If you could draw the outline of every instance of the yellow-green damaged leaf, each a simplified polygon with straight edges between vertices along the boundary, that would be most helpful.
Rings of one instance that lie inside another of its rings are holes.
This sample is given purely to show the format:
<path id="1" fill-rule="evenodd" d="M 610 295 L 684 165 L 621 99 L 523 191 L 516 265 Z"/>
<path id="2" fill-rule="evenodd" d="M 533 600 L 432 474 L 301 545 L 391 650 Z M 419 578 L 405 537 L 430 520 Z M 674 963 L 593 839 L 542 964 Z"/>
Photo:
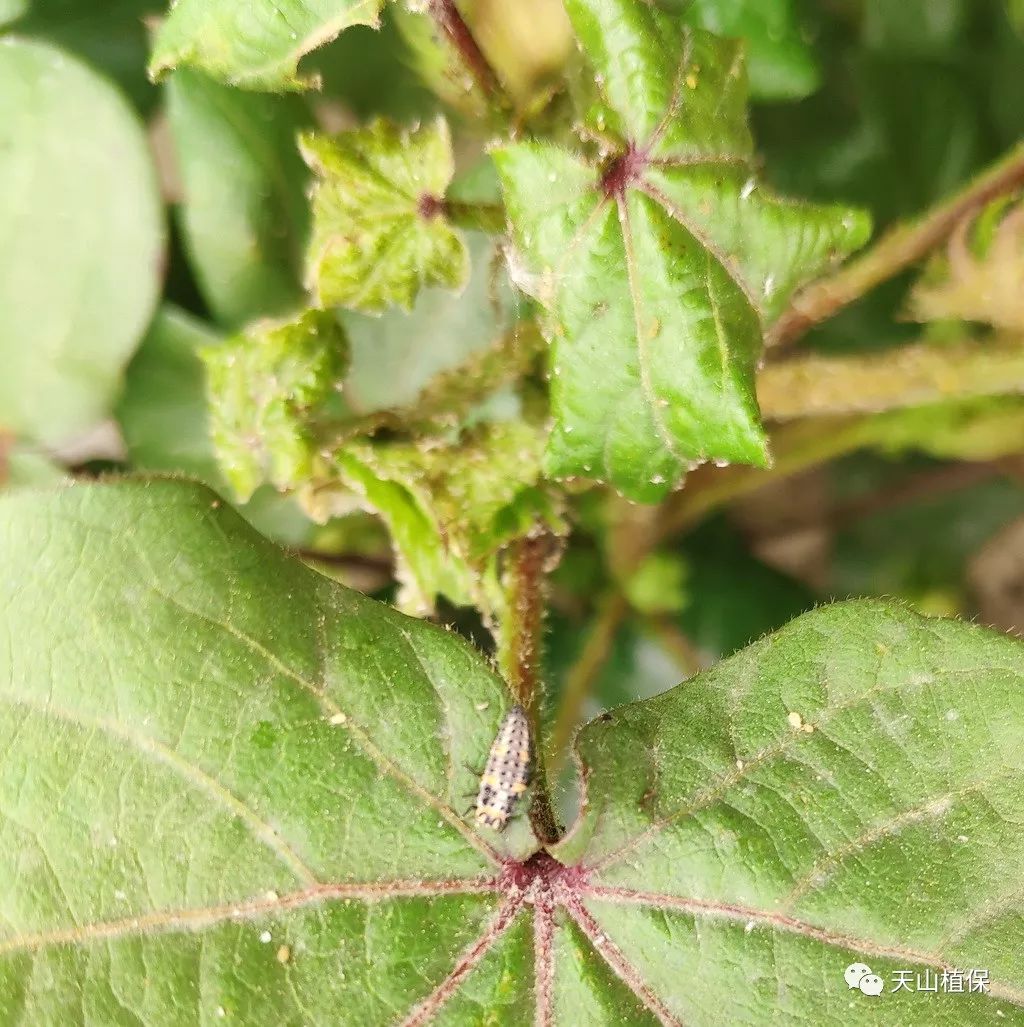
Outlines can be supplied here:
<path id="1" fill-rule="evenodd" d="M 308 134 L 301 138 L 302 153 L 319 178 L 313 194 L 313 232 L 307 258 L 307 285 L 322 306 L 334 305 L 375 314 L 394 304 L 409 309 L 422 287 L 436 285 L 460 289 L 469 278 L 469 254 L 461 234 L 452 227 L 444 214 L 444 197 L 455 171 L 447 121 L 442 118 L 408 130 L 382 118 L 365 127 L 333 136 Z"/>
<path id="2" fill-rule="evenodd" d="M 384 0 L 176 0 L 156 35 L 149 71 L 154 78 L 183 64 L 194 67 L 233 85 L 266 90 L 295 89 L 314 84 L 298 76 L 297 62 L 306 53 L 327 43 L 349 26 L 360 24 L 376 26 Z"/>
<path id="3" fill-rule="evenodd" d="M 321 449 L 317 426 L 331 420 L 348 363 L 348 344 L 340 324 L 331 312 L 312 310 L 291 321 L 262 321 L 223 343 L 205 348 L 201 353 L 206 367 L 210 417 L 210 431 L 221 469 L 239 499 L 245 500 L 266 480 L 282 491 L 308 484 L 314 476 Z"/>
<path id="4" fill-rule="evenodd" d="M 540 462 L 545 433 L 525 419 L 486 422 L 451 440 L 438 438 L 388 443 L 353 442 L 344 446 L 335 457 L 342 480 L 362 496 L 367 506 L 381 515 L 389 528 L 398 558 L 402 608 L 421 613 L 432 610 L 439 593 L 458 605 L 476 605 L 492 615 L 499 603 L 495 559 L 501 547 L 532 532 L 540 520 L 554 533 L 565 532 L 559 501 L 542 482 Z"/>
<path id="5" fill-rule="evenodd" d="M 555 421 L 544 464 L 549 474 L 603 479 L 634 500 L 656 501 L 677 485 L 692 463 L 710 459 L 764 465 L 768 457 L 754 392 L 754 371 L 762 350 L 764 325 L 778 314 L 795 288 L 865 241 L 870 227 L 866 215 L 842 207 L 809 205 L 780 199 L 758 182 L 747 122 L 744 62 L 739 45 L 680 25 L 677 19 L 640 0 L 570 0 L 566 7 L 599 82 L 602 100 L 589 115 L 587 132 L 601 140 L 601 154 L 592 160 L 547 143 L 526 142 L 505 147 L 495 153 L 518 252 L 514 266 L 520 284 L 547 307 L 547 332 L 552 344 L 552 399 Z"/>

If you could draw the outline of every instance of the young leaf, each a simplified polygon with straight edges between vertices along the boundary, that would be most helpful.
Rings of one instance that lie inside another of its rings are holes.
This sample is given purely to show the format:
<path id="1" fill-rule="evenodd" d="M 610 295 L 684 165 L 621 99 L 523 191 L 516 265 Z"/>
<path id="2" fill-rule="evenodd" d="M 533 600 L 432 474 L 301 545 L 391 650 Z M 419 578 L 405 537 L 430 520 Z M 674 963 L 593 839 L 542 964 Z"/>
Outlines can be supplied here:
<path id="1" fill-rule="evenodd" d="M 246 500 L 265 479 L 281 490 L 310 484 L 321 452 L 316 425 L 329 414 L 333 399 L 337 397 L 348 362 L 348 347 L 344 332 L 332 312 L 309 310 L 292 322 L 262 321 L 224 343 L 202 351 L 207 372 L 212 438 L 223 473 L 239 499 Z"/>
<path id="2" fill-rule="evenodd" d="M 763 464 L 768 460 L 752 382 L 766 322 L 777 315 L 796 286 L 866 240 L 868 217 L 851 210 L 786 202 L 757 184 L 747 123 L 742 55 L 736 45 L 679 25 L 679 21 L 641 0 L 570 0 L 567 6 L 579 39 L 595 67 L 604 102 L 592 113 L 590 127 L 611 151 L 595 162 L 545 143 L 514 144 L 495 154 L 524 270 L 519 280 L 548 307 L 553 356 L 552 400 L 556 419 L 545 464 L 552 476 L 578 475 L 606 480 L 630 498 L 653 502 L 677 485 L 691 462 L 712 459 Z"/>
<path id="3" fill-rule="evenodd" d="M 116 413 L 134 470 L 190 476 L 221 491 L 225 486 L 209 431 L 209 412 L 201 352 L 218 344 L 221 338 L 206 325 L 170 304 L 159 311 L 127 370 L 124 389 Z M 281 495 L 266 485 L 236 508 L 262 534 L 286 546 L 309 547 L 313 541 L 314 525 L 302 512 L 294 498 Z"/>
<path id="4" fill-rule="evenodd" d="M 1017 823 L 1024 792 L 1022 644 L 971 626 L 919 618 L 897 607 L 859 601 L 817 611 L 668 694 L 600 717 L 579 738 L 588 789 L 582 819 L 553 855 L 541 853 L 522 817 L 501 834 L 478 829 L 459 810 L 510 700 L 502 685 L 463 641 L 338 586 L 267 544 L 206 489 L 168 481 L 85 486 L 0 500 L 0 738 L 5 815 L 0 833 L 0 874 L 11 884 L 0 944 L 0 1010 L 11 1023 L 118 1023 L 127 1008 L 146 1025 L 212 1022 L 334 1024 L 457 1022 L 714 1025 L 783 1019 L 808 1023 L 1013 1023 L 1024 1003 L 1018 909 L 1024 874 Z M 936 975 L 955 968 L 988 970 L 988 990 L 952 996 L 891 989 L 895 970 Z M 849 992 L 843 971 L 852 962 L 866 962 L 888 985 L 884 998 Z M 51 581 L 89 583 L 54 592 Z"/>
<path id="5" fill-rule="evenodd" d="M 347 27 L 359 24 L 376 26 L 384 0 L 176 0 L 155 39 L 149 72 L 154 78 L 181 65 L 194 67 L 229 84 L 268 91 L 300 88 L 315 84 L 297 76 L 297 63 L 304 54 L 330 41 Z"/>
<path id="6" fill-rule="evenodd" d="M 164 232 L 156 178 L 142 129 L 126 102 L 110 84 L 64 52 L 40 43 L 10 37 L 0 44 L 0 287 L 0 424 L 22 436 L 57 445 L 107 415 L 117 393 L 122 371 L 151 317 L 158 293 Z"/>
<path id="7" fill-rule="evenodd" d="M 228 327 L 236 328 L 258 316 L 279 315 L 302 305 L 301 264 L 308 229 L 307 172 L 296 146 L 297 133 L 309 124 L 310 114 L 299 98 L 262 96 L 228 88 L 199 73 L 183 70 L 168 78 L 166 85 L 167 109 L 183 191 L 179 215 L 190 259 L 205 299 L 214 315 Z"/>
<path id="8" fill-rule="evenodd" d="M 408 131 L 380 118 L 366 127 L 332 136 L 308 134 L 300 138 L 303 155 L 320 178 L 313 196 L 313 237 L 309 247 L 307 283 L 322 306 L 335 305 L 375 314 L 394 304 L 409 309 L 423 285 L 442 285 L 461 289 L 469 275 L 469 255 L 463 240 L 444 215 L 443 200 L 455 170 L 447 121 L 442 118 Z"/>

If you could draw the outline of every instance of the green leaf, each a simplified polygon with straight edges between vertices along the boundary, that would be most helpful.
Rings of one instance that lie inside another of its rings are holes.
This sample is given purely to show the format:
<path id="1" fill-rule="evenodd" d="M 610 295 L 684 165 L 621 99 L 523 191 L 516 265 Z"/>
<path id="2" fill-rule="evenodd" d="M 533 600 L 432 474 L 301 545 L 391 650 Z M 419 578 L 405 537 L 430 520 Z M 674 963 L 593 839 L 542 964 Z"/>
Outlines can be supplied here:
<path id="1" fill-rule="evenodd" d="M 655 699 L 608 713 L 583 731 L 578 743 L 587 782 L 585 814 L 555 856 L 588 869 L 570 913 L 618 975 L 643 990 L 664 1023 L 757 1023 L 774 1018 L 812 1023 L 1000 1023 L 1018 1016 L 1024 998 L 1015 895 L 1024 881 L 1024 862 L 1016 841 L 1024 759 L 1019 741 L 1024 724 L 1024 686 L 1020 643 L 972 627 L 917 617 L 897 607 L 859 601 L 816 611 L 697 678 Z M 989 969 L 990 993 L 943 998 L 921 992 L 890 993 L 895 969 L 940 972 L 951 967 Z M 842 972 L 851 962 L 865 962 L 886 980 L 887 993 L 875 1004 L 846 989 Z M 700 965 L 699 988 L 681 967 Z"/>
<path id="2" fill-rule="evenodd" d="M 503 895 L 496 882 L 505 857 L 527 855 L 536 844 L 523 817 L 502 834 L 478 831 L 461 812 L 476 776 L 464 765 L 482 762 L 510 699 L 503 685 L 465 642 L 338 586 L 264 541 L 208 490 L 165 481 L 76 487 L 49 496 L 21 493 L 0 502 L 0 607 L 6 628 L 0 647 L 0 770 L 6 811 L 0 831 L 0 873 L 11 884 L 0 939 L 0 1008 L 4 1022 L 69 1025 L 95 1023 L 373 1024 L 390 1022 L 429 996 L 480 932 L 494 933 L 495 955 L 530 951 L 527 915 L 500 932 Z M 480 965 L 454 1000 L 499 1004 L 508 990 L 500 962 Z M 52 589 L 53 581 L 88 581 L 88 588 Z M 42 638 L 51 654 L 37 659 Z"/>
<path id="3" fill-rule="evenodd" d="M 820 84 L 821 74 L 812 49 L 808 45 L 801 30 L 793 0 L 697 0 L 687 6 L 687 21 L 721 36 L 742 38 L 747 46 L 751 95 L 756 99 L 771 101 L 800 99 L 815 91 Z"/>
<path id="4" fill-rule="evenodd" d="M 28 438 L 54 445 L 91 426 L 109 411 L 120 385 L 122 371 L 151 317 L 159 289 L 163 228 L 156 179 L 141 126 L 117 90 L 76 60 L 47 45 L 9 37 L 0 44 L 0 238 L 0 398 L 0 425 Z"/>
<path id="5" fill-rule="evenodd" d="M 168 305 L 161 309 L 126 372 L 124 391 L 116 411 L 131 461 L 139 469 L 183 473 L 215 486 L 222 482 L 209 434 L 203 368 L 198 352 L 220 342 L 220 336 L 204 324 L 185 312 Z"/>
<path id="6" fill-rule="evenodd" d="M 551 475 L 592 477 L 609 482 L 632 500 L 656 501 L 677 485 L 692 462 L 711 459 L 764 465 L 768 458 L 752 383 L 766 322 L 778 314 L 795 288 L 867 238 L 868 218 L 845 208 L 812 206 L 781 200 L 758 184 L 744 111 L 746 95 L 742 57 L 737 46 L 690 28 L 639 0 L 571 0 L 567 10 L 601 81 L 605 104 L 592 113 L 591 126 L 611 152 L 593 163 L 546 143 L 509 145 L 495 154 L 522 262 L 518 280 L 548 308 L 548 333 L 554 346 L 552 400 L 556 418 L 544 466 Z"/>
<path id="7" fill-rule="evenodd" d="M 179 216 L 190 259 L 204 297 L 213 314 L 229 327 L 238 327 L 259 315 L 280 315 L 301 305 L 303 295 L 299 280 L 308 224 L 306 192 L 308 174 L 296 146 L 296 134 L 310 123 L 310 113 L 298 98 L 264 96 L 230 89 L 199 73 L 182 70 L 169 78 L 166 85 L 167 109 L 183 191 Z"/>
<path id="8" fill-rule="evenodd" d="M 447 121 L 442 118 L 409 131 L 381 118 L 366 127 L 332 136 L 308 134 L 300 138 L 303 155 L 320 178 L 313 195 L 313 237 L 309 246 L 307 283 L 322 306 L 335 305 L 375 314 L 394 304 L 409 309 L 423 285 L 442 285 L 460 289 L 469 277 L 469 257 L 461 235 L 450 225 L 443 211 L 443 200 L 455 170 Z"/>
<path id="9" fill-rule="evenodd" d="M 316 85 L 298 76 L 297 65 L 302 55 L 328 42 L 349 26 L 360 24 L 376 26 L 384 0 L 176 0 L 155 39 L 149 72 L 155 77 L 181 65 L 191 66 L 235 86 L 274 91 Z"/>
<path id="10" fill-rule="evenodd" d="M 268 481 L 281 490 L 310 485 L 321 457 L 321 443 L 317 433 L 318 422 L 330 420 L 348 362 L 348 344 L 342 328 L 331 312 L 310 310 L 291 321 L 262 321 L 222 344 L 205 349 L 202 354 L 207 373 L 212 438 L 223 473 L 239 499 L 246 500 L 261 482 Z"/>
<path id="11" fill-rule="evenodd" d="M 1022 644 L 972 626 L 924 619 L 881 603 L 849 603 L 815 612 L 676 690 L 603 716 L 580 735 L 588 797 L 580 822 L 552 856 L 539 852 L 523 817 L 502 834 L 477 829 L 459 811 L 510 698 L 483 660 L 458 638 L 344 589 L 267 544 L 204 488 L 166 481 L 85 486 L 0 500 L 0 616 L 0 774 L 5 802 L 0 838 L 0 872 L 9 883 L 0 948 L 0 1008 L 8 1022 L 80 1025 L 99 1023 L 381 1024 L 386 1023 L 714 1024 L 767 1022 L 942 1025 L 1014 1023 L 1024 1002 L 1018 909 L 1024 878 L 1018 821 L 1024 789 Z M 940 996 L 905 990 L 871 999 L 846 989 L 844 969 L 865 961 L 891 985 L 892 971 L 984 967 L 990 975 L 989 993 Z M 88 582 L 88 588 L 52 589 L 52 581 Z"/>
<path id="12" fill-rule="evenodd" d="M 145 73 L 150 39 L 147 23 L 163 15 L 166 5 L 165 0 L 103 0 L 102 4 L 91 0 L 36 0 L 25 4 L 27 12 L 18 25 L 19 34 L 50 43 L 79 57 L 94 70 L 115 81 L 141 111 L 148 113 L 155 104 L 158 93 Z"/>

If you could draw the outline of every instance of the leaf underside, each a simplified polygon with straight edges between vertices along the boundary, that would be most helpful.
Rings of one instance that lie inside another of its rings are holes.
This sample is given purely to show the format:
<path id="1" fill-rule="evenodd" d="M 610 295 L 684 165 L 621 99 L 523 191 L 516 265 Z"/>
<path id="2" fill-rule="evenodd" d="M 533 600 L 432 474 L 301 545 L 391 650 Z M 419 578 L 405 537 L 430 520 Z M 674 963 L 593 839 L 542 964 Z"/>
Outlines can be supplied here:
<path id="1" fill-rule="evenodd" d="M 191 66 L 232 85 L 263 90 L 299 89 L 312 83 L 298 76 L 297 65 L 302 55 L 330 41 L 347 27 L 360 24 L 376 26 L 384 0 L 177 0 L 157 33 L 150 64 L 150 74 L 157 77 L 181 65 Z"/>
<path id="2" fill-rule="evenodd" d="M 553 355 L 552 403 L 556 419 L 546 458 L 549 474 L 606 480 L 631 499 L 654 502 L 677 485 L 691 464 L 709 459 L 764 465 L 768 456 L 752 384 L 767 322 L 779 314 L 794 288 L 867 239 L 867 217 L 842 207 L 818 207 L 780 199 L 757 183 L 746 114 L 746 82 L 740 45 L 680 25 L 679 20 L 639 0 L 571 0 L 566 7 L 600 84 L 600 102 L 587 119 L 585 133 L 601 141 L 597 157 L 573 154 L 552 144 L 527 142 L 504 147 L 495 155 L 521 261 L 520 284 L 545 304 Z"/>
<path id="3" fill-rule="evenodd" d="M 1024 852 L 1020 850 L 1024 709 L 1020 643 L 977 628 L 923 618 L 885 604 L 854 602 L 815 611 L 678 689 L 600 717 L 579 736 L 588 798 L 581 819 L 551 855 L 540 852 L 522 816 L 503 835 L 477 828 L 462 810 L 509 700 L 501 682 L 462 640 L 340 587 L 267 544 L 204 487 L 154 480 L 19 492 L 0 501 L 0 802 L 0 876 L 9 883 L 0 920 L 0 1021 L 51 1024 L 305 1023 L 705 1024 L 766 1022 L 962 1024 L 1019 1022 L 1024 1001 Z M 887 978 L 896 969 L 987 968 L 988 994 L 937 995 L 902 991 L 872 999 L 846 989 L 842 970 L 857 960 Z"/>

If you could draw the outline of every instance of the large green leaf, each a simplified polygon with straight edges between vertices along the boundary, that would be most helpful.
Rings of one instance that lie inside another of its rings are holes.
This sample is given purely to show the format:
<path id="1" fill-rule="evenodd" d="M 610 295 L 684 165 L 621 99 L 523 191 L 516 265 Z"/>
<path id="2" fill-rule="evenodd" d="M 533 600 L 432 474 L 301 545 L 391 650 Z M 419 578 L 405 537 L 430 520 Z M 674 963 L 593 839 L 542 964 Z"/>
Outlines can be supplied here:
<path id="1" fill-rule="evenodd" d="M 156 179 L 141 126 L 116 90 L 81 63 L 53 47 L 25 40 L 7 39 L 0 48 L 0 297 L 0 426 L 47 443 L 59 443 L 106 415 L 115 397 L 123 369 L 149 321 L 158 294 L 163 228 Z"/>
<path id="2" fill-rule="evenodd" d="M 115 81 L 138 107 L 147 112 L 154 104 L 158 94 L 145 73 L 150 37 L 146 24 L 161 16 L 166 5 L 165 0 L 85 0 L 35 0 L 24 4 L 28 11 L 17 25 L 19 34 L 51 43 L 83 59 L 90 67 Z"/>
<path id="3" fill-rule="evenodd" d="M 179 71 L 167 81 L 167 108 L 183 190 L 180 217 L 192 265 L 210 310 L 228 327 L 237 327 L 260 315 L 281 314 L 302 305 L 301 266 L 308 224 L 307 171 L 296 147 L 297 132 L 308 126 L 310 116 L 304 104 L 295 97 L 272 97 L 233 90 L 197 72 Z"/>
<path id="4" fill-rule="evenodd" d="M 292 89 L 311 84 L 298 77 L 297 64 L 303 54 L 330 41 L 349 25 L 376 25 L 384 0 L 176 0 L 156 37 L 149 71 L 155 76 L 182 65 L 190 65 L 233 85 L 269 90 Z"/>
<path id="5" fill-rule="evenodd" d="M 443 201 L 454 174 L 454 159 L 447 121 L 441 118 L 408 131 L 385 119 L 377 119 L 366 127 L 329 136 L 308 133 L 301 138 L 302 153 L 319 178 L 313 195 L 313 231 L 308 254 L 307 284 L 322 305 L 334 305 L 377 314 L 393 304 L 409 309 L 423 286 L 440 285 L 461 289 L 470 274 L 469 255 L 462 237 L 447 220 Z"/>
<path id="6" fill-rule="evenodd" d="M 601 717 L 580 736 L 588 797 L 581 820 L 553 855 L 539 853 L 522 817 L 503 834 L 476 829 L 460 810 L 509 700 L 501 683 L 463 641 L 348 591 L 280 553 L 205 489 L 167 481 L 83 486 L 0 499 L 0 795 L 0 871 L 7 882 L 0 939 L 0 1020 L 36 1024 L 355 1024 L 755 1024 L 767 1022 L 945 1025 L 1019 1022 L 1024 1001 L 1024 855 L 1019 844 L 1024 762 L 1024 683 L 1020 643 L 970 626 L 926 619 L 876 603 L 855 603 L 819 610 L 670 693 Z M 989 970 L 988 994 L 892 993 L 893 971 L 936 974 L 956 968 Z M 887 993 L 874 998 L 846 988 L 844 968 L 861 961 L 886 978 Z"/>
<path id="7" fill-rule="evenodd" d="M 679 20 L 640 0 L 570 0 L 567 8 L 600 82 L 603 102 L 589 120 L 608 152 L 594 163 L 547 143 L 520 143 L 497 151 L 496 158 L 524 269 L 518 278 L 549 310 L 548 330 L 554 347 L 552 398 L 556 418 L 547 454 L 547 471 L 556 476 L 583 476 L 608 481 L 630 498 L 653 502 L 676 486 L 692 462 L 708 459 L 764 464 L 768 457 L 752 385 L 766 322 L 778 314 L 797 285 L 867 238 L 867 217 L 839 207 L 816 207 L 780 200 L 757 183 L 745 113 L 746 90 L 741 49 L 698 30 L 680 27 Z"/>
<path id="8" fill-rule="evenodd" d="M 946 1024 L 1018 1022 L 1024 1014 L 1024 962 L 1021 958 L 1024 857 L 1017 843 L 1024 786 L 1024 677 L 1020 643 L 956 623 L 924 619 L 893 606 L 854 601 L 817 611 L 661 697 L 605 715 L 585 729 L 578 743 L 587 783 L 584 815 L 554 855 L 585 868 L 585 881 L 566 905 L 607 961 L 642 993 L 664 1022 L 694 1024 L 785 1022 Z M 953 968 L 989 970 L 992 982 L 987 995 L 892 992 L 894 971 L 940 974 Z M 852 962 L 865 962 L 886 980 L 886 994 L 875 999 L 847 990 L 842 972 Z"/>

